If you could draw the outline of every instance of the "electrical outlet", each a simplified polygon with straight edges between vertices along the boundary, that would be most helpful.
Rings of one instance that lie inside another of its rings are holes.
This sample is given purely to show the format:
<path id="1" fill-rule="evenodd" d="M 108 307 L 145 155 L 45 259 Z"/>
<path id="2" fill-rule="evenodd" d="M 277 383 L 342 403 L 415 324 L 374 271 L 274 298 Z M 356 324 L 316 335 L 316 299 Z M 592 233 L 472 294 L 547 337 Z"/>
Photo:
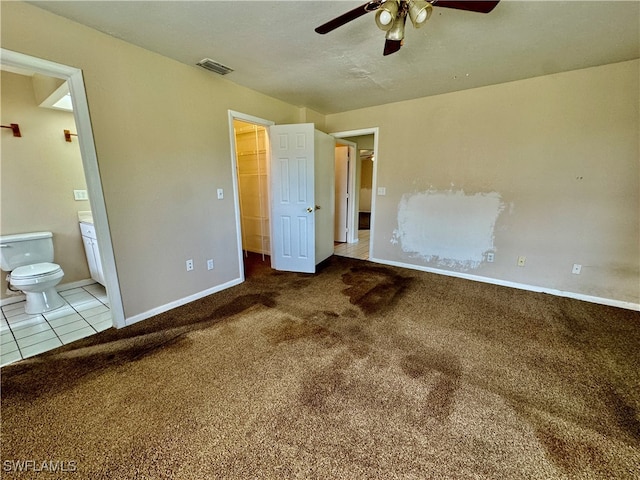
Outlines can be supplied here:
<path id="1" fill-rule="evenodd" d="M 187 271 L 191 271 L 195 268 L 194 267 L 193 259 L 190 259 L 186 261 L 186 269 Z"/>
<path id="2" fill-rule="evenodd" d="M 577 275 L 581 274 L 581 267 L 583 267 L 579 264 L 574 264 L 572 270 L 572 274 L 576 274 Z"/>
<path id="3" fill-rule="evenodd" d="M 207 269 L 210 270 L 214 269 L 214 263 L 213 259 L 208 259 L 207 262 Z"/>
<path id="4" fill-rule="evenodd" d="M 494 262 L 494 253 L 492 252 L 488 252 L 486 256 L 486 260 L 491 263 Z"/>
<path id="5" fill-rule="evenodd" d="M 517 265 L 520 267 L 524 267 L 526 262 L 526 257 L 524 256 L 519 256 L 518 258 Z"/>

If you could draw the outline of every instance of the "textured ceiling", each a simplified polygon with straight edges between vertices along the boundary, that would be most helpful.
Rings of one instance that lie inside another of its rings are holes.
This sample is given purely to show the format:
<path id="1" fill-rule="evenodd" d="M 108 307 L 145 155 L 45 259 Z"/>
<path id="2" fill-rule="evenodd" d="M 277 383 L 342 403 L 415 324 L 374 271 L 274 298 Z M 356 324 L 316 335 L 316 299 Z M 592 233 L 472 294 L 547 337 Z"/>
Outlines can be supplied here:
<path id="1" fill-rule="evenodd" d="M 373 14 L 368 14 L 326 35 L 314 33 L 315 27 L 363 3 L 359 1 L 235 1 L 33 1 L 29 3 L 189 65 L 208 57 L 236 70 L 224 78 L 290 103 L 326 114 L 588 67 L 638 58 L 640 54 L 640 1 L 529 1 L 503 0 L 489 15 L 436 7 L 431 18 L 422 29 L 414 29 L 408 22 L 404 47 L 397 53 L 383 58 L 384 33 L 376 28 Z"/>

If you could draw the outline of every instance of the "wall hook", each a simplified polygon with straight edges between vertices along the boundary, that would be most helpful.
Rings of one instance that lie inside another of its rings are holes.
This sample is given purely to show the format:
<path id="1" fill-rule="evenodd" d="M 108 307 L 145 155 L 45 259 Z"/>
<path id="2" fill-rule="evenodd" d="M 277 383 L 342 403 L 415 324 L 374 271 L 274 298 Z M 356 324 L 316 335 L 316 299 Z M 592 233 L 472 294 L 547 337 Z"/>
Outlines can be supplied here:
<path id="1" fill-rule="evenodd" d="M 1 125 L 0 127 L 3 128 L 8 128 L 12 129 L 13 135 L 15 137 L 21 137 L 21 134 L 20 129 L 18 124 L 12 123 L 11 122 L 10 126 Z"/>
<path id="2" fill-rule="evenodd" d="M 77 136 L 77 134 L 69 132 L 71 131 L 69 130 L 64 130 L 64 132 L 65 140 L 68 142 L 72 142 L 71 136 Z"/>

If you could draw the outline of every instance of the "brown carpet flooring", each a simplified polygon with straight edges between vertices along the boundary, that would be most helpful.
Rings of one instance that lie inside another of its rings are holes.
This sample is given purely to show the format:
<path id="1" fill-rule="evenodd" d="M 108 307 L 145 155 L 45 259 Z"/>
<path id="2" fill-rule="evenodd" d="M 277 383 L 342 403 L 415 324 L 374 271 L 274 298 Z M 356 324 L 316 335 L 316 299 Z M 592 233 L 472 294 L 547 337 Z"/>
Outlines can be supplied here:
<path id="1" fill-rule="evenodd" d="M 560 298 L 332 256 L 317 275 L 281 273 L 253 264 L 246 283 L 119 331 L 112 329 L 48 353 L 2 368 L 2 478 L 163 479 L 266 478 L 335 479 L 537 479 L 640 478 L 640 313 Z M 74 461 L 78 471 L 70 473 L 13 473 L 7 471 L 7 461 L 30 459 L 37 461 Z"/>

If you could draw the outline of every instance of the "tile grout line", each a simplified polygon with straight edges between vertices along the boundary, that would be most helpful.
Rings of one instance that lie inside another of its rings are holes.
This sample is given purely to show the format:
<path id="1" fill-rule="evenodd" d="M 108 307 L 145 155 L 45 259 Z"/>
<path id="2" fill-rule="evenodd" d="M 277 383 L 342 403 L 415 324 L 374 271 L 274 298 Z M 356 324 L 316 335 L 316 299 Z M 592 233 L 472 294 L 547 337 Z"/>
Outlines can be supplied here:
<path id="1" fill-rule="evenodd" d="M 64 297 L 63 298 L 66 303 L 91 329 L 95 334 L 100 333 L 85 317 L 81 312 Z M 23 361 L 25 358 L 18 342 L 13 329 L 7 318 L 3 307 L 1 310 L 3 317 L 7 323 L 8 328 L 16 345 L 21 358 Z M 66 345 L 54 327 L 43 314 L 39 314 L 40 316 L 53 332 L 55 336 L 61 344 L 61 346 Z M 83 287 L 80 287 L 84 292 L 88 294 L 101 304 L 110 310 L 109 306 L 107 305 L 92 293 Z M 72 333 L 85 327 L 84 325 L 76 330 L 66 333 Z M 37 332 L 31 335 L 28 335 L 22 338 L 26 338 L 41 332 Z M 38 342 L 32 345 L 35 345 L 43 342 Z M 85 304 L 89 302 L 81 302 Z"/>
<path id="2" fill-rule="evenodd" d="M 4 311 L 4 307 L 3 307 L 1 308 L 0 309 L 1 314 L 2 312 L 2 316 L 6 323 L 9 331 L 17 348 L 17 350 L 19 354 L 21 359 L 23 359 L 22 353 L 20 349 L 20 345 L 18 343 L 12 328 L 8 321 L 7 317 Z"/>
<path id="3" fill-rule="evenodd" d="M 67 303 L 81 318 L 95 333 L 99 333 L 87 320 L 82 314 L 82 313 L 75 308 L 75 306 L 70 303 L 65 299 Z M 102 302 L 96 297 L 88 291 L 83 287 L 81 287 L 83 291 L 90 295 L 96 300 L 100 303 L 102 304 Z M 67 333 L 71 333 L 81 329 L 82 328 L 84 328 L 84 326 L 82 327 Z M 60 339 L 61 342 L 64 346 L 64 342 Z M 46 320 L 48 324 L 48 321 L 45 316 L 45 320 Z M 83 303 L 89 303 L 87 302 L 82 302 L 80 305 Z"/>
<path id="4" fill-rule="evenodd" d="M 20 355 L 21 359 L 23 359 L 22 353 L 20 349 L 20 346 L 10 325 L 7 320 L 7 324 L 9 331 L 11 334 L 18 350 L 18 352 Z M 3 315 L 4 317 L 4 313 L 3 311 Z M 6 321 L 6 317 L 5 315 L 5 319 Z"/>
<path id="5" fill-rule="evenodd" d="M 92 296 L 95 299 L 101 304 L 110 310 L 110 307 L 106 305 L 98 298 L 89 291 L 82 287 L 82 289 Z M 85 321 L 94 331 L 96 333 L 100 333 L 79 311 L 78 313 Z M 106 294 L 106 290 L 105 288 L 105 292 Z"/>
<path id="6" fill-rule="evenodd" d="M 45 321 L 49 326 L 62 345 L 64 345 L 63 341 L 62 340 L 59 336 L 58 334 L 53 327 L 49 322 L 47 318 L 43 315 L 42 315 Z"/>

